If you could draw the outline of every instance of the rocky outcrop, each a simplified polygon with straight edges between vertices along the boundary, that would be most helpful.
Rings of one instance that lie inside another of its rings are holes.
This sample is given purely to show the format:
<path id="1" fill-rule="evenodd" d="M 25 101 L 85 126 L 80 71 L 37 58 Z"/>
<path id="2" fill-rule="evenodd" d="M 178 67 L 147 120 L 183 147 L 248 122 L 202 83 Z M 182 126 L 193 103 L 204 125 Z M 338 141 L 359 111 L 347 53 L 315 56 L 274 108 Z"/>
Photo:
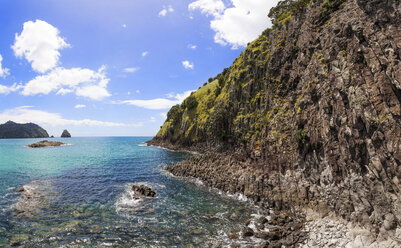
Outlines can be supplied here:
<path id="1" fill-rule="evenodd" d="M 64 130 L 61 135 L 62 138 L 71 138 L 71 134 L 67 131 L 69 130 Z"/>
<path id="2" fill-rule="evenodd" d="M 46 140 L 42 140 L 44 141 L 40 141 L 29 145 L 27 146 L 31 148 L 36 148 L 51 147 L 55 147 L 65 145 L 65 143 L 59 142 L 54 142 Z"/>
<path id="3" fill-rule="evenodd" d="M 132 189 L 134 193 L 133 197 L 134 199 L 147 198 L 152 198 L 156 196 L 156 192 L 149 187 L 148 187 L 144 185 L 134 185 L 133 184 Z"/>
<path id="4" fill-rule="evenodd" d="M 164 125 L 150 144 L 167 145 L 171 148 L 204 151 L 205 154 L 166 168 L 175 175 L 200 178 L 212 186 L 231 192 L 240 192 L 264 207 L 280 209 L 289 208 L 307 212 L 311 209 L 323 216 L 334 215 L 344 220 L 363 225 L 377 239 L 395 239 L 397 233 L 401 233 L 401 183 L 401 5 L 400 1 L 350 0 L 344 1 L 297 1 L 297 8 L 284 8 L 274 20 L 274 27 L 267 30 L 236 59 L 231 67 L 219 74 L 214 81 L 201 88 L 182 104 L 171 109 Z"/>
<path id="5" fill-rule="evenodd" d="M 48 138 L 49 136 L 46 130 L 37 125 L 32 123 L 22 124 L 17 123 L 10 121 L 0 125 L 0 139 L 17 138 Z"/>

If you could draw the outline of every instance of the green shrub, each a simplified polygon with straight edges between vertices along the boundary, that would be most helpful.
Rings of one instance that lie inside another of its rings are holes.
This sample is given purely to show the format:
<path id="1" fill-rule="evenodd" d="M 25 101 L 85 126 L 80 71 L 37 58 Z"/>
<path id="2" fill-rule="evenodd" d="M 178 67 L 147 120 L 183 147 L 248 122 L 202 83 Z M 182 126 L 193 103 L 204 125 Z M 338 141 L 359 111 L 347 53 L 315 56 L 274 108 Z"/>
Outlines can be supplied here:
<path id="1" fill-rule="evenodd" d="M 231 109 L 229 104 L 225 102 L 218 102 L 215 106 L 213 111 L 210 115 L 210 117 L 207 124 L 209 134 L 213 135 L 214 136 L 223 141 L 227 139 L 229 135 L 230 118 L 231 114 Z"/>
<path id="2" fill-rule="evenodd" d="M 271 18 L 274 25 L 283 24 L 285 25 L 292 17 L 292 16 L 296 16 L 299 12 L 304 10 L 304 8 L 308 5 L 311 0 L 281 0 L 277 5 L 277 6 L 272 8 L 267 16 Z"/>
<path id="3" fill-rule="evenodd" d="M 323 4 L 321 6 L 321 18 L 322 16 L 323 20 L 327 20 L 330 18 L 330 14 L 338 10 L 342 3 L 346 1 L 347 0 L 324 0 Z"/>
<path id="4" fill-rule="evenodd" d="M 198 104 L 198 102 L 196 98 L 196 97 L 191 94 L 190 96 L 186 98 L 182 104 L 182 107 L 189 110 L 192 110 L 196 108 Z"/>
<path id="5" fill-rule="evenodd" d="M 296 134 L 296 138 L 298 143 L 301 145 L 305 144 L 307 137 L 307 135 L 304 129 L 299 129 Z"/>

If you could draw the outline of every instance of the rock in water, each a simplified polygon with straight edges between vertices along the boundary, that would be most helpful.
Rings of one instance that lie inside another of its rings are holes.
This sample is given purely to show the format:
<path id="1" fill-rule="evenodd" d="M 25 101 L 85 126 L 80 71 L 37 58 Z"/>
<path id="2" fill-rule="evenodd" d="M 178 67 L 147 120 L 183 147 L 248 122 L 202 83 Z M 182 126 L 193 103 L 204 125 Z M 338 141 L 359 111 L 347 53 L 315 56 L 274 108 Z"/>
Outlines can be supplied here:
<path id="1" fill-rule="evenodd" d="M 144 185 L 134 185 L 133 184 L 132 189 L 134 192 L 135 193 L 134 196 L 135 199 L 143 198 L 147 198 L 147 197 L 151 198 L 155 197 L 156 193 L 155 191 L 148 187 Z"/>
<path id="2" fill-rule="evenodd" d="M 51 147 L 55 147 L 63 145 L 65 145 L 65 143 L 59 142 L 54 142 L 46 140 L 44 140 L 42 141 L 28 145 L 28 147 L 32 148 L 36 148 Z"/>
<path id="3" fill-rule="evenodd" d="M 47 180 L 37 180 L 21 187 L 17 190 L 20 194 L 18 199 L 14 206 L 16 216 L 19 217 L 30 218 L 39 213 L 50 201 L 54 193 L 52 182 Z"/>
<path id="4" fill-rule="evenodd" d="M 63 138 L 70 138 L 71 136 L 71 134 L 67 131 L 69 130 L 64 130 L 61 136 Z"/>

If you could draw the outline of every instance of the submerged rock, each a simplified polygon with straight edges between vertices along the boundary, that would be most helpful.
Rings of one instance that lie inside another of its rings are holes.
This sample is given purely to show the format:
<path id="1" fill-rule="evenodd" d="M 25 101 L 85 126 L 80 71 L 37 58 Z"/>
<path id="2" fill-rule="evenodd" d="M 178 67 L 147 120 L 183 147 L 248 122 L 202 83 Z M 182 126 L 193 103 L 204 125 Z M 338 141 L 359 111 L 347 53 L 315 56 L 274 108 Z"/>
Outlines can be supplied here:
<path id="1" fill-rule="evenodd" d="M 156 192 L 149 187 L 148 187 L 144 185 L 134 185 L 133 184 L 132 189 L 134 192 L 134 199 L 145 198 L 150 197 L 148 198 L 152 198 L 156 196 Z"/>
<path id="2" fill-rule="evenodd" d="M 44 206 L 49 202 L 50 198 L 53 193 L 52 184 L 50 181 L 44 180 L 37 180 L 30 183 L 19 188 L 17 191 L 20 192 L 20 196 L 14 206 L 16 217 L 23 217 L 30 218 L 39 213 Z"/>
<path id="3" fill-rule="evenodd" d="M 51 147 L 55 147 L 63 145 L 65 145 L 65 143 L 60 142 L 56 142 L 45 140 L 42 141 L 28 145 L 28 147 L 32 148 L 36 148 Z"/>

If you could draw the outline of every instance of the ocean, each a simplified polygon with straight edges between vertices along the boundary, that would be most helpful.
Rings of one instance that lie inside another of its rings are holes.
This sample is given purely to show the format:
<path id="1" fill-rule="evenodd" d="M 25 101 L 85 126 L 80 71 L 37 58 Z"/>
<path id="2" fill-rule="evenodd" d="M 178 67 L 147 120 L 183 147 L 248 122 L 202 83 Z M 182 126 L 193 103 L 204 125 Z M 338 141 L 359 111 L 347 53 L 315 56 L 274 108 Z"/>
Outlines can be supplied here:
<path id="1" fill-rule="evenodd" d="M 179 162 L 193 155 L 188 153 L 171 151 L 156 147 L 149 147 L 144 143 L 152 137 L 92 137 L 88 138 L 51 139 L 69 144 L 65 146 L 33 149 L 25 146 L 43 139 L 18 139 L 0 140 L 0 247 L 20 246 L 27 247 L 207 247 L 228 246 L 232 242 L 227 235 L 241 230 L 257 209 L 248 202 L 204 186 L 199 182 L 174 177 L 161 169 L 167 165 Z M 132 196 L 131 187 L 135 184 L 144 184 L 154 189 L 158 195 L 153 199 L 135 200 Z M 23 197 L 19 189 L 24 186 L 25 191 L 29 191 L 32 197 Z M 243 245 L 252 243 L 252 239 L 235 241 Z"/>

